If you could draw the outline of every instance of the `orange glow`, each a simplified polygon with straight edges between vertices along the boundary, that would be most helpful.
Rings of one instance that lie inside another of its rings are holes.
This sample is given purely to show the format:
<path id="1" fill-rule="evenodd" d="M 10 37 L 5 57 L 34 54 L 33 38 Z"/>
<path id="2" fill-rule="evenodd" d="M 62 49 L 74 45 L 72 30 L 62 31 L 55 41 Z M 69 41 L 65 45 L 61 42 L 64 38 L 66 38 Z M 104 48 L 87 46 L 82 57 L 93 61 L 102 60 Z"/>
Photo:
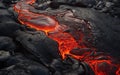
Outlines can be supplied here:
<path id="1" fill-rule="evenodd" d="M 36 0 L 23 0 L 28 4 L 32 4 L 36 2 Z"/>
<path id="2" fill-rule="evenodd" d="M 46 32 L 48 32 L 54 30 L 57 25 L 58 25 L 57 21 L 56 21 L 53 19 L 47 16 L 40 14 L 35 14 L 31 12 L 25 11 L 27 12 L 20 13 L 19 17 L 18 18 L 19 21 L 23 24 L 31 27 L 38 30 L 42 30 Z M 30 14 L 32 15 L 27 15 L 29 14 Z M 24 15 L 25 13 L 26 15 Z"/>
<path id="3" fill-rule="evenodd" d="M 109 74 L 112 70 L 113 65 L 114 66 L 111 62 L 110 60 L 91 60 L 93 61 L 88 61 L 89 64 L 94 71 L 95 73 L 95 75 L 109 75 Z M 105 63 L 105 65 L 102 65 L 102 63 Z"/>
<path id="4" fill-rule="evenodd" d="M 119 68 L 116 72 L 116 75 L 120 75 L 120 66 Z"/>
<path id="5" fill-rule="evenodd" d="M 119 68 L 116 72 L 116 75 L 120 75 L 120 68 L 117 66 L 112 63 L 110 59 L 108 60 L 98 60 L 93 58 L 98 58 L 96 57 L 92 57 L 90 56 L 88 57 L 87 56 L 91 54 L 92 52 L 96 53 L 94 48 L 90 49 L 93 51 L 85 51 L 84 48 L 88 48 L 83 42 L 84 40 L 83 39 L 85 35 L 81 32 L 80 32 L 79 36 L 80 36 L 79 40 L 75 40 L 75 39 L 70 33 L 64 32 L 64 28 L 65 30 L 67 26 L 65 26 L 59 25 L 58 21 L 54 19 L 54 18 L 47 15 L 34 13 L 28 10 L 32 8 L 34 8 L 30 5 L 32 4 L 37 0 L 24 0 L 19 2 L 14 6 L 14 10 L 18 13 L 18 19 L 21 24 L 26 25 L 37 30 L 41 30 L 45 32 L 48 36 L 49 37 L 58 42 L 59 46 L 60 53 L 63 59 L 67 56 L 65 55 L 70 55 L 75 58 L 77 59 L 88 63 L 94 71 L 96 75 L 109 75 L 109 71 L 110 71 L 115 67 Z M 80 49 L 84 49 L 81 52 L 82 53 L 84 54 L 78 55 L 71 53 L 69 52 L 75 49 L 78 48 L 78 50 L 76 50 L 76 52 L 80 52 L 79 50 Z M 107 65 L 102 65 L 102 63 L 104 63 Z M 109 55 L 108 57 L 110 58 Z M 85 57 L 87 57 L 86 59 Z M 54 33 L 51 33 L 52 32 Z"/>
<path id="6" fill-rule="evenodd" d="M 57 41 L 59 45 L 59 49 L 61 54 L 63 57 L 64 59 L 66 54 L 71 54 L 69 53 L 70 51 L 71 50 L 75 48 L 79 46 L 78 45 L 74 39 L 70 34 L 66 33 L 60 33 L 62 32 L 55 34 L 50 34 L 49 37 Z"/>
<path id="7" fill-rule="evenodd" d="M 27 0 L 27 4 L 26 2 L 18 2 L 14 7 L 14 9 L 18 14 L 19 12 L 18 16 L 18 20 L 24 25 L 26 25 L 33 28 L 38 30 L 42 30 L 46 32 L 46 33 L 50 31 L 53 31 L 58 24 L 58 22 L 54 19 L 53 18 L 43 14 L 39 14 L 35 13 L 29 11 L 30 8 L 34 8 L 32 6 L 28 5 L 29 2 L 29 4 L 35 1 L 30 2 L 32 1 L 28 0 Z"/>

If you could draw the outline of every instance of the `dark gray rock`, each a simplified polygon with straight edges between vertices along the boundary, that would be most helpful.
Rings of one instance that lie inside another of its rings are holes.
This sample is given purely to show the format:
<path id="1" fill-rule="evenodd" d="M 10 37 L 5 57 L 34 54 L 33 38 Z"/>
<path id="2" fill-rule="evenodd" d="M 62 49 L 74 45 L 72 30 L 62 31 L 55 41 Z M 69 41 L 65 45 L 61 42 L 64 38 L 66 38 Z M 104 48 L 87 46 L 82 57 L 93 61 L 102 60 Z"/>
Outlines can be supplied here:
<path id="1" fill-rule="evenodd" d="M 8 11 L 7 9 L 0 9 L 0 14 L 1 12 L 0 17 L 2 15 L 6 15 L 10 16 L 11 15 Z"/>
<path id="2" fill-rule="evenodd" d="M 56 9 L 60 7 L 58 6 L 65 5 L 73 6 L 82 7 L 86 7 L 87 6 L 84 2 L 73 0 L 52 0 L 51 4 L 50 5 L 51 8 Z"/>
<path id="3" fill-rule="evenodd" d="M 105 7 L 105 3 L 106 2 L 100 1 L 96 4 L 95 8 L 101 10 L 99 9 L 103 9 Z"/>
<path id="4" fill-rule="evenodd" d="M 50 75 L 49 71 L 43 66 L 31 65 L 28 69 L 30 70 L 31 74 L 32 75 Z"/>
<path id="5" fill-rule="evenodd" d="M 53 0 L 53 2 L 64 3 L 65 4 L 69 4 L 75 6 L 82 6 L 80 7 L 85 6 L 86 6 L 90 7 L 94 5 L 95 5 L 96 1 L 94 0 Z"/>
<path id="6" fill-rule="evenodd" d="M 8 11 L 11 15 L 11 19 L 17 22 L 18 22 L 18 13 L 14 11 L 14 8 L 13 7 L 9 7 L 8 10 Z"/>
<path id="7" fill-rule="evenodd" d="M 48 1 L 52 1 L 50 0 L 36 0 L 36 3 L 40 4 L 44 3 Z"/>
<path id="8" fill-rule="evenodd" d="M 4 61 L 10 57 L 11 56 L 9 51 L 1 50 L 0 51 L 0 62 L 3 61 Z M 2 68 L 2 67 L 1 66 L 1 68 Z"/>
<path id="9" fill-rule="evenodd" d="M 0 50 L 3 50 L 10 51 L 10 52 L 15 50 L 16 48 L 16 47 L 12 39 L 8 37 L 0 37 Z"/>
<path id="10" fill-rule="evenodd" d="M 56 42 L 53 40 L 47 37 L 44 32 L 38 31 L 24 31 L 26 32 L 22 31 L 18 31 L 16 32 L 17 40 L 30 54 L 34 56 L 33 60 L 35 58 L 36 60 L 36 57 L 38 61 L 40 61 L 45 64 L 49 64 L 53 59 L 60 58 L 59 53 L 58 46 L 57 42 Z"/>
<path id="11" fill-rule="evenodd" d="M 13 67 L 14 65 L 18 63 L 18 60 L 14 57 L 11 55 L 9 51 L 1 50 L 0 51 L 0 69 L 9 69 Z"/>
<path id="12" fill-rule="evenodd" d="M 4 66 L 5 64 L 4 68 L 1 69 L 0 74 L 3 75 L 7 75 L 5 74 L 10 75 L 39 75 L 37 74 L 42 75 L 50 75 L 49 72 L 49 70 L 47 68 L 40 64 L 32 60 L 28 59 L 21 54 L 18 54 L 16 55 L 12 57 L 11 57 L 5 61 L 4 62 Z"/>
<path id="13" fill-rule="evenodd" d="M 0 1 L 0 9 L 5 9 L 6 8 L 4 4 Z"/>
<path id="14" fill-rule="evenodd" d="M 77 3 L 81 2 L 82 3 L 88 7 L 92 7 L 96 4 L 96 0 L 76 0 L 76 3 L 79 2 Z"/>
<path id="15" fill-rule="evenodd" d="M 7 56 L 5 57 L 10 56 L 10 53 L 9 52 L 4 50 L 0 50 L 0 58 L 3 56 Z"/>
<path id="16" fill-rule="evenodd" d="M 110 7 L 115 4 L 111 2 L 106 2 L 105 6 L 109 8 Z"/>
<path id="17" fill-rule="evenodd" d="M 0 19 L 0 23 L 2 23 L 5 22 L 3 23 L 10 22 L 14 22 L 14 15 L 10 13 L 7 9 L 0 9 L 0 14 L 1 12 L 0 16 L 1 20 Z"/>
<path id="18" fill-rule="evenodd" d="M 17 2 L 21 0 L 1 0 L 5 5 L 7 7 L 11 6 L 11 5 L 16 3 Z"/>
<path id="19" fill-rule="evenodd" d="M 0 36 L 14 36 L 14 32 L 17 30 L 19 30 L 21 26 L 17 23 L 13 22 L 10 22 L 6 23 L 0 23 Z"/>
<path id="20" fill-rule="evenodd" d="M 52 1 L 48 0 L 42 2 L 40 1 L 39 3 L 39 0 L 38 1 L 37 0 L 35 4 L 32 5 L 37 9 L 40 10 L 44 10 L 48 8 L 49 8 L 49 6 L 51 2 Z"/>
<path id="21" fill-rule="evenodd" d="M 1 21 L 0 19 L 0 23 L 13 22 L 14 22 L 14 21 L 11 16 L 4 15 L 0 15 Z"/>

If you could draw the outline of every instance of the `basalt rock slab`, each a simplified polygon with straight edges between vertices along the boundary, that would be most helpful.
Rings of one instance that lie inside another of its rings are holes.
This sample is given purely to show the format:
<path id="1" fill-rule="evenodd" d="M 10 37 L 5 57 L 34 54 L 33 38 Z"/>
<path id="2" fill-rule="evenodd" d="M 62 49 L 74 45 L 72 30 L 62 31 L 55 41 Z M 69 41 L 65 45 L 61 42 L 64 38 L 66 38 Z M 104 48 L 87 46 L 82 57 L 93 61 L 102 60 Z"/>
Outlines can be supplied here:
<path id="1" fill-rule="evenodd" d="M 0 19 L 1 17 L 0 23 L 1 23 L 14 22 L 14 15 L 10 12 L 11 11 L 6 8 L 1 8 L 0 11 L 1 15 L 0 13 Z M 2 3 L 2 2 L 1 1 L 1 3 Z"/>
<path id="2" fill-rule="evenodd" d="M 0 7 L 1 9 L 5 9 L 6 8 L 4 4 L 0 1 Z"/>
<path id="3" fill-rule="evenodd" d="M 90 6 L 90 7 L 94 5 L 95 5 L 96 1 L 94 0 L 53 0 L 53 3 L 59 3 L 60 5 L 64 4 L 62 5 L 67 5 L 76 6 L 83 7 Z"/>
<path id="4" fill-rule="evenodd" d="M 50 75 L 49 70 L 47 68 L 40 64 L 32 60 L 28 59 L 21 54 L 17 54 L 17 55 L 11 57 L 5 61 L 4 62 L 5 67 L 1 69 L 0 74 L 3 75 L 7 75 L 5 74 L 10 75 L 40 75 L 38 74 L 43 75 Z"/>
<path id="5" fill-rule="evenodd" d="M 20 29 L 21 25 L 17 23 L 13 22 L 10 22 L 6 23 L 0 23 L 0 36 L 14 36 L 14 33 L 15 31 Z"/>
<path id="6" fill-rule="evenodd" d="M 0 23 L 13 22 L 14 22 L 14 21 L 11 16 L 3 15 L 1 15 L 0 18 L 1 18 Z"/>
<path id="7" fill-rule="evenodd" d="M 8 58 L 9 60 L 10 55 L 11 57 L 10 52 L 2 50 L 0 50 L 0 69 L 4 68 L 6 65 L 4 65 L 5 62 Z"/>
<path id="8" fill-rule="evenodd" d="M 19 1 L 20 0 L 1 0 L 2 4 L 3 2 L 4 4 L 7 8 L 12 5 Z"/>
<path id="9" fill-rule="evenodd" d="M 3 15 L 9 15 L 7 16 L 12 15 L 7 11 L 9 10 L 4 9 L 0 9 L 0 14 L 1 12 L 0 16 Z"/>
<path id="10" fill-rule="evenodd" d="M 15 50 L 16 48 L 16 46 L 12 39 L 8 37 L 5 37 L 1 36 L 0 39 L 0 50 L 5 50 L 11 52 Z"/>
<path id="11" fill-rule="evenodd" d="M 52 60 L 58 58 L 60 58 L 59 53 L 58 46 L 57 42 L 56 42 L 53 40 L 47 37 L 45 33 L 41 31 L 17 31 L 16 34 L 16 38 L 17 36 L 16 40 L 24 47 L 24 49 L 32 55 L 35 56 L 31 58 L 35 59 L 38 58 L 36 59 L 44 64 L 48 64 L 51 63 Z"/>

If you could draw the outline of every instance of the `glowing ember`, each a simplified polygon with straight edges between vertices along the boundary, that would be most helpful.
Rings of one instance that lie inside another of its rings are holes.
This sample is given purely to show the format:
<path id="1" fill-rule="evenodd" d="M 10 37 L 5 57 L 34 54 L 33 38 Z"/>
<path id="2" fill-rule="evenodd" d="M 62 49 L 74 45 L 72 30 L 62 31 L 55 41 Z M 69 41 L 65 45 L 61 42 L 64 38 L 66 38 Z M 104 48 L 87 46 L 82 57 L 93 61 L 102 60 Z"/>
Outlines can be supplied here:
<path id="1" fill-rule="evenodd" d="M 80 39 L 76 41 L 72 35 L 68 33 L 64 32 L 63 32 L 60 30 L 59 29 L 60 27 L 63 31 L 64 30 L 64 26 L 60 26 L 57 21 L 53 18 L 49 16 L 42 14 L 32 13 L 34 12 L 28 11 L 32 8 L 35 9 L 30 5 L 32 4 L 36 1 L 34 0 L 24 0 L 19 2 L 14 6 L 14 10 L 18 13 L 18 19 L 21 23 L 37 30 L 41 30 L 47 33 L 48 36 L 58 42 L 59 46 L 59 49 L 61 54 L 63 58 L 63 59 L 67 56 L 65 55 L 70 55 L 77 59 L 82 60 L 88 63 L 94 71 L 96 75 L 110 75 L 109 72 L 109 71 L 113 70 L 114 67 L 117 67 L 118 69 L 118 66 L 114 65 L 109 58 L 109 60 L 98 60 L 94 58 L 96 57 L 90 57 L 92 56 L 86 57 L 89 55 L 93 52 L 95 52 L 95 50 L 94 49 L 90 49 L 94 51 L 90 52 L 92 51 L 88 52 L 84 49 L 88 47 L 86 45 L 82 43 L 83 41 L 83 39 L 82 39 L 85 35 L 82 33 L 81 32 Z M 82 53 L 84 54 L 78 55 L 70 53 L 70 51 L 75 49 L 77 48 L 76 52 L 79 52 L 80 50 L 78 49 L 80 49 L 84 50 L 80 52 L 84 52 Z M 116 75 L 120 75 L 120 68 L 116 71 Z M 50 34 L 51 31 L 56 32 Z M 101 56 L 100 54 L 99 58 Z M 105 65 L 102 64 L 104 63 Z M 48 34 L 49 32 L 49 36 Z"/>

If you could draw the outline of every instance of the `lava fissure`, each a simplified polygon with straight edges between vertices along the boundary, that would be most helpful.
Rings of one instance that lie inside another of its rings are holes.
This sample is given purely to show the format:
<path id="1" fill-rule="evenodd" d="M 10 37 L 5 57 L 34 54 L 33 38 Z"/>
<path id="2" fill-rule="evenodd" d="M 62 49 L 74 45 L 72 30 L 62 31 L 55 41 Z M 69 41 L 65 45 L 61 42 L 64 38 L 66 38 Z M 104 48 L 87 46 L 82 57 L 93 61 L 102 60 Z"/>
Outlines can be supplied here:
<path id="1" fill-rule="evenodd" d="M 47 36 L 58 42 L 59 46 L 60 54 L 61 54 L 63 59 L 67 56 L 65 55 L 70 55 L 75 58 L 80 60 L 84 59 L 83 61 L 87 62 L 91 67 L 94 71 L 96 75 L 110 75 L 110 74 L 109 70 L 110 72 L 114 67 L 117 68 L 119 67 L 117 66 L 116 65 L 112 63 L 111 59 L 106 58 L 106 60 L 101 59 L 105 57 L 104 55 L 101 55 L 97 57 L 94 56 L 96 53 L 94 49 L 95 48 L 91 48 L 91 50 L 88 50 L 88 48 L 85 44 L 81 43 L 83 42 L 83 37 L 85 36 L 82 32 L 80 38 L 80 39 L 76 41 L 72 35 L 66 32 L 62 32 L 58 30 L 57 30 L 60 26 L 63 30 L 65 29 L 63 25 L 63 28 L 62 25 L 59 25 L 58 21 L 53 18 L 43 14 L 39 14 L 35 13 L 29 11 L 30 8 L 34 8 L 33 9 L 35 8 L 30 5 L 36 2 L 36 0 L 22 0 L 15 4 L 14 9 L 18 14 L 18 19 L 20 22 L 20 23 L 28 26 L 37 30 L 41 30 L 47 33 L 45 34 L 47 34 L 50 33 L 50 34 Z M 120 68 L 116 71 L 116 75 L 120 75 Z M 79 55 L 75 54 L 74 53 L 75 50 L 78 54 Z M 102 65 L 104 63 L 107 65 Z M 54 32 L 52 33 L 49 32 Z M 73 54 L 72 52 L 73 49 Z M 77 47 L 77 51 L 76 49 Z"/>

